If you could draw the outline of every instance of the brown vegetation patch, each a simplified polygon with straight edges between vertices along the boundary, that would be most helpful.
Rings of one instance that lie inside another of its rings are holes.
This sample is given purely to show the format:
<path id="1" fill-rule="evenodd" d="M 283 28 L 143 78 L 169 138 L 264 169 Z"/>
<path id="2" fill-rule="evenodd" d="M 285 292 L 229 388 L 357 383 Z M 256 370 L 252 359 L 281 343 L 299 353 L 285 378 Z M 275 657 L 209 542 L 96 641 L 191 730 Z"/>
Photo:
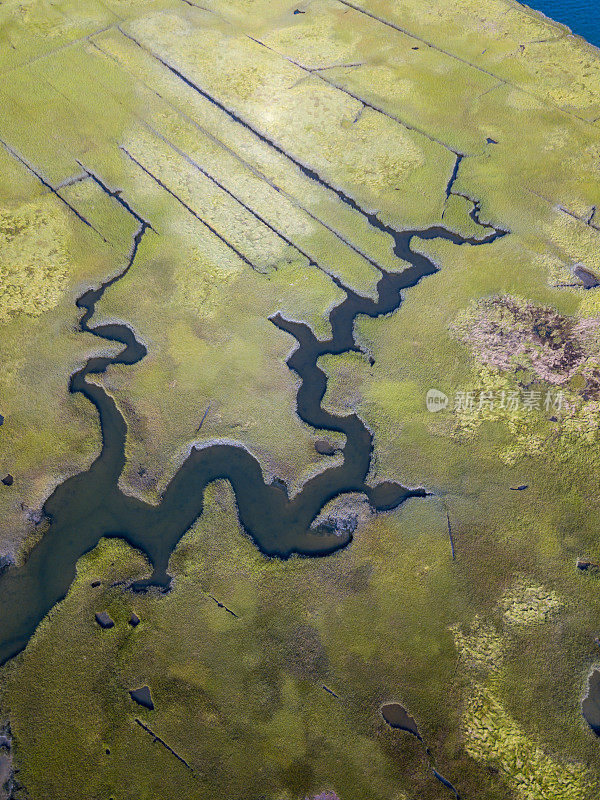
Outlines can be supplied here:
<path id="1" fill-rule="evenodd" d="M 583 375 L 582 388 L 585 397 L 600 396 L 600 372 L 594 358 L 598 355 L 600 320 L 564 316 L 551 307 L 536 305 L 530 301 L 508 296 L 480 299 L 461 315 L 451 329 L 459 340 L 470 346 L 478 362 L 506 371 L 524 371 L 532 376 L 553 384 L 565 384 L 579 372 Z"/>

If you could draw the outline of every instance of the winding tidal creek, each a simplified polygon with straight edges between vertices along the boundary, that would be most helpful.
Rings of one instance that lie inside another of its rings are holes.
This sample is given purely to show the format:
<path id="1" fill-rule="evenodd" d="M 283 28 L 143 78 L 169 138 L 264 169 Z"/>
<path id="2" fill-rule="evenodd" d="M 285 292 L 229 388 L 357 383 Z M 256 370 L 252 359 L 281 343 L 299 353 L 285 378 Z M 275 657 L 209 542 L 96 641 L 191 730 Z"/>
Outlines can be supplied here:
<path id="1" fill-rule="evenodd" d="M 354 322 L 359 314 L 374 318 L 394 312 L 401 304 L 402 292 L 439 270 L 432 260 L 411 248 L 413 240 L 443 239 L 457 245 L 487 245 L 507 233 L 479 222 L 478 205 L 473 203 L 472 219 L 484 229 L 481 238 L 462 236 L 442 226 L 398 232 L 381 224 L 374 215 L 368 215 L 370 223 L 393 235 L 395 254 L 411 265 L 400 273 L 381 270 L 376 299 L 361 296 L 332 277 L 345 294 L 345 299 L 330 311 L 331 338 L 320 341 L 306 324 L 285 319 L 278 312 L 270 322 L 296 339 L 298 345 L 286 363 L 300 378 L 296 412 L 305 423 L 317 429 L 344 433 L 343 463 L 327 468 L 306 482 L 300 492 L 290 499 L 282 482 L 265 483 L 260 463 L 242 444 L 217 442 L 195 445 L 167 487 L 158 505 L 151 505 L 121 492 L 117 482 L 125 464 L 126 423 L 113 398 L 100 386 L 87 380 L 89 375 L 104 373 L 111 364 L 134 365 L 146 356 L 146 349 L 126 324 L 89 325 L 104 291 L 121 278 L 134 264 L 140 243 L 151 225 L 137 217 L 140 224 L 124 271 L 80 296 L 76 305 L 83 310 L 78 329 L 125 346 L 117 355 L 91 358 L 71 377 L 69 391 L 82 394 L 97 408 L 102 434 L 102 450 L 88 470 L 67 479 L 55 489 L 42 508 L 49 525 L 46 533 L 32 548 L 23 564 L 7 566 L 0 575 L 0 664 L 5 662 L 23 649 L 48 611 L 65 596 L 75 576 L 77 559 L 96 546 L 102 537 L 119 537 L 144 553 L 154 567 L 151 577 L 132 587 L 139 590 L 151 585 L 167 588 L 171 579 L 167 572 L 170 553 L 203 511 L 204 488 L 217 479 L 228 479 L 235 494 L 240 523 L 257 547 L 268 557 L 326 556 L 351 542 L 352 529 L 333 530 L 325 524 L 313 524 L 326 503 L 346 493 L 362 493 L 376 512 L 395 508 L 409 498 L 426 496 L 425 488 L 409 489 L 389 481 L 370 488 L 366 483 L 373 450 L 373 435 L 356 413 L 338 417 L 320 407 L 326 390 L 326 374 L 316 365 L 319 356 L 361 350 L 354 337 Z"/>

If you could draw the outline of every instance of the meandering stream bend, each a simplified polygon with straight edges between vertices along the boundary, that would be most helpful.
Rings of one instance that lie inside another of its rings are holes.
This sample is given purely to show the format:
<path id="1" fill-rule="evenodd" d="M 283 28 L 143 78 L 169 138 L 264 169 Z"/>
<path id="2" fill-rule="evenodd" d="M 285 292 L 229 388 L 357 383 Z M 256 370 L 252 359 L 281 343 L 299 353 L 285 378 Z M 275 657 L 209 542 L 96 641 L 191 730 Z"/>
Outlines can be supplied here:
<path id="1" fill-rule="evenodd" d="M 66 480 L 55 489 L 42 508 L 50 524 L 44 536 L 34 545 L 23 564 L 6 568 L 0 575 L 0 664 L 20 652 L 50 609 L 65 596 L 75 576 L 76 562 L 104 537 L 120 537 L 146 554 L 155 571 L 142 585 L 168 586 L 170 579 L 167 573 L 169 556 L 180 539 L 202 513 L 204 488 L 215 479 L 228 479 L 236 496 L 239 520 L 258 548 L 266 555 L 283 558 L 295 554 L 321 557 L 349 544 L 352 530 L 333 531 L 325 525 L 314 525 L 314 521 L 328 501 L 347 493 L 363 493 L 376 511 L 392 509 L 411 497 L 424 497 L 425 489 L 409 489 L 388 482 L 371 488 L 366 482 L 373 448 L 372 434 L 357 415 L 336 416 L 320 407 L 326 388 L 326 375 L 317 365 L 319 356 L 360 350 L 354 338 L 354 321 L 359 314 L 375 317 L 389 314 L 401 305 L 401 292 L 439 270 L 432 260 L 411 248 L 412 239 L 426 240 L 440 238 L 458 245 L 485 245 L 507 233 L 479 222 L 478 206 L 474 204 L 471 219 L 491 232 L 480 238 L 464 237 L 442 226 L 398 232 L 380 224 L 374 217 L 370 221 L 393 235 L 395 255 L 412 265 L 399 273 L 381 270 L 376 299 L 361 296 L 332 277 L 347 297 L 329 313 L 332 336 L 320 341 L 306 324 L 290 321 L 277 314 L 270 320 L 299 343 L 286 364 L 301 377 L 297 398 L 298 417 L 314 428 L 344 433 L 343 462 L 317 473 L 291 500 L 281 482 L 265 483 L 260 463 L 242 444 L 214 443 L 194 447 L 165 490 L 159 505 L 154 506 L 120 492 L 118 481 L 125 463 L 126 424 L 113 398 L 102 387 L 87 380 L 87 375 L 104 373 L 110 364 L 135 364 L 146 355 L 146 349 L 126 324 L 89 325 L 97 304 L 107 288 L 125 275 L 132 265 L 149 224 L 141 219 L 126 268 L 96 289 L 87 290 L 76 302 L 83 311 L 78 329 L 125 346 L 116 356 L 92 357 L 70 378 L 70 392 L 83 394 L 98 410 L 102 436 L 102 450 L 88 470 Z"/>

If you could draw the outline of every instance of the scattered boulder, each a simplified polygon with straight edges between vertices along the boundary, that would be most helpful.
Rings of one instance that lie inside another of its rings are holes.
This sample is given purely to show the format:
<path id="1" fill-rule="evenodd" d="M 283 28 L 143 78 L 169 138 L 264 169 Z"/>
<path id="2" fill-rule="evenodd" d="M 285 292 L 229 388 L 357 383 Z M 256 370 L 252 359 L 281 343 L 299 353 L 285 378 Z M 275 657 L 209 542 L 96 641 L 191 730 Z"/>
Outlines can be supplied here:
<path id="1" fill-rule="evenodd" d="M 511 490 L 516 491 L 521 491 L 525 490 L 530 486 L 526 484 L 522 484 L 524 485 L 514 486 L 516 487 L 510 487 Z"/>
<path id="2" fill-rule="evenodd" d="M 329 440 L 325 439 L 320 439 L 315 442 L 314 447 L 317 453 L 328 456 L 332 456 L 336 453 L 338 448 L 332 444 Z"/>
<path id="3" fill-rule="evenodd" d="M 114 622 L 106 610 L 101 612 L 97 612 L 95 615 L 96 622 L 104 629 L 109 629 L 114 626 Z"/>
<path id="4" fill-rule="evenodd" d="M 95 580 L 91 582 L 91 586 L 94 588 L 96 588 L 100 586 L 101 585 L 101 581 L 99 580 Z"/>
<path id="5" fill-rule="evenodd" d="M 0 427 L 4 422 L 4 417 L 1 413 L 0 416 Z"/>
<path id="6" fill-rule="evenodd" d="M 136 627 L 140 622 L 141 621 L 138 615 L 134 612 L 132 612 L 129 620 L 129 624 L 133 627 Z"/>
<path id="7" fill-rule="evenodd" d="M 12 486 L 14 482 L 14 480 L 13 476 L 9 473 L 3 478 L 2 479 L 2 483 L 6 486 Z"/>
<path id="8" fill-rule="evenodd" d="M 154 705 L 151 694 L 150 688 L 146 685 L 129 691 L 131 698 L 140 705 L 150 710 L 154 710 Z"/>
<path id="9" fill-rule="evenodd" d="M 421 740 L 421 737 L 416 722 L 414 719 L 400 703 L 386 703 L 381 708 L 381 713 L 385 721 L 390 727 L 408 732 Z"/>

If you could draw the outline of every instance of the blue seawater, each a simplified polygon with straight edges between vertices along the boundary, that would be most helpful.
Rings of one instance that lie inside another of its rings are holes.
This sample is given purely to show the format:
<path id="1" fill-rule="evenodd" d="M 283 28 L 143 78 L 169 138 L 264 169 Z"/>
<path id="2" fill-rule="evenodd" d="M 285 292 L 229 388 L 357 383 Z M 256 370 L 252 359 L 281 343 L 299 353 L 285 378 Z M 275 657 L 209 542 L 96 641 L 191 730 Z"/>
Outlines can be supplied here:
<path id="1" fill-rule="evenodd" d="M 525 4 L 541 12 L 551 18 L 568 26 L 576 34 L 581 36 L 591 43 L 600 48 L 600 3 L 596 0 L 525 0 Z"/>

